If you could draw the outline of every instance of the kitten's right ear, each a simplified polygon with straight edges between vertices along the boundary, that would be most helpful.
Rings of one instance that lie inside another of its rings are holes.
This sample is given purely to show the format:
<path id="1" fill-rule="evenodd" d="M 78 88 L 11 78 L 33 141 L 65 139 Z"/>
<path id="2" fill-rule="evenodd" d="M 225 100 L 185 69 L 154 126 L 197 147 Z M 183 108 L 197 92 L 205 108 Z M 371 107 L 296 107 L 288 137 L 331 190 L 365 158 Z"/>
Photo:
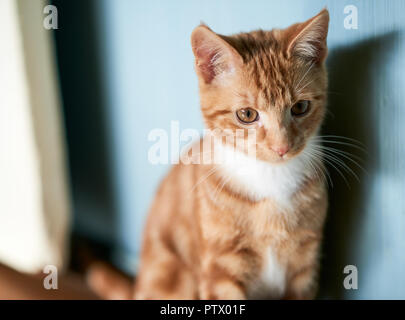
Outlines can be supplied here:
<path id="1" fill-rule="evenodd" d="M 242 58 L 233 47 L 229 44 L 220 36 L 215 33 L 208 27 L 204 25 L 200 25 L 193 30 L 191 37 L 191 43 L 193 52 L 195 56 L 195 62 L 197 74 L 208 84 L 227 75 L 234 73 L 238 67 L 240 67 L 243 63 Z"/>

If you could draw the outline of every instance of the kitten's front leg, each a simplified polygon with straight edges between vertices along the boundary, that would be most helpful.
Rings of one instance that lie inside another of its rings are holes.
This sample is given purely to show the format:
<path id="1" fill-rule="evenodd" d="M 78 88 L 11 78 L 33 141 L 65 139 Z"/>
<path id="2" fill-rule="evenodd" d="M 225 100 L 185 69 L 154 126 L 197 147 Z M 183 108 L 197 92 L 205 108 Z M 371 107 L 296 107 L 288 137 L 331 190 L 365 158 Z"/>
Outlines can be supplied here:
<path id="1" fill-rule="evenodd" d="M 312 275 L 302 274 L 297 277 L 297 278 L 293 280 L 291 287 L 284 298 L 286 300 L 310 300 L 315 299 L 318 287 L 317 284 L 314 280 Z"/>
<path id="2" fill-rule="evenodd" d="M 201 278 L 200 276 L 199 291 L 200 299 L 209 300 L 242 300 L 246 299 L 246 291 L 243 276 L 243 266 L 247 264 L 243 261 L 244 257 L 238 255 L 232 252 L 219 255 L 208 253 L 203 256 Z"/>
<path id="3" fill-rule="evenodd" d="M 201 279 L 199 291 L 200 299 L 207 300 L 246 300 L 246 295 L 244 289 L 236 280 L 231 277 L 225 275 L 219 278 L 215 276 L 211 276 L 207 274 L 202 277 Z"/>
<path id="4" fill-rule="evenodd" d="M 301 268 L 294 273 L 290 280 L 285 299 L 290 300 L 310 300 L 315 298 L 318 288 L 318 281 L 319 263 L 316 259 L 313 263 L 307 265 Z"/>

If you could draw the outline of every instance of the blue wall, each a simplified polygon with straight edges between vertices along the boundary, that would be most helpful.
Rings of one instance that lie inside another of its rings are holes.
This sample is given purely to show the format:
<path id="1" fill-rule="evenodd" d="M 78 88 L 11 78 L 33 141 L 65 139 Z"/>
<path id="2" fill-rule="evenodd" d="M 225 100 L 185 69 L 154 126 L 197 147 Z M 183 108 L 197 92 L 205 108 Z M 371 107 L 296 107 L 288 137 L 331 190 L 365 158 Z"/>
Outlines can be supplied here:
<path id="1" fill-rule="evenodd" d="M 405 170 L 404 155 L 405 133 L 402 124 L 405 120 L 405 76 L 404 72 L 405 62 L 405 1 L 398 0 L 362 1 L 280 0 L 244 1 L 158 1 L 104 0 L 100 2 L 100 38 L 103 44 L 101 53 L 105 66 L 104 74 L 113 154 L 116 196 L 118 200 L 119 252 L 130 261 L 138 255 L 144 218 L 157 186 L 169 166 L 150 165 L 146 154 L 152 143 L 146 138 L 152 128 L 169 128 L 171 120 L 180 120 L 180 129 L 193 128 L 202 129 L 198 100 L 197 81 L 193 69 L 193 60 L 189 40 L 192 29 L 202 20 L 218 33 L 228 34 L 260 28 L 284 27 L 296 22 L 305 20 L 319 12 L 325 6 L 330 10 L 331 18 L 329 38 L 330 56 L 328 61 L 331 81 L 330 108 L 333 115 L 328 119 L 325 129 L 327 133 L 344 135 L 363 141 L 369 153 L 363 155 L 366 174 L 359 171 L 360 183 L 349 178 L 350 190 L 335 173 L 335 187 L 331 191 L 331 210 L 325 234 L 325 249 L 322 277 L 321 297 L 370 298 L 405 298 Z M 343 267 L 348 264 L 357 265 L 359 273 L 359 290 L 343 290 Z M 343 23 L 345 16 L 342 9 L 349 4 L 357 5 L 359 17 L 358 30 L 345 30 Z"/>

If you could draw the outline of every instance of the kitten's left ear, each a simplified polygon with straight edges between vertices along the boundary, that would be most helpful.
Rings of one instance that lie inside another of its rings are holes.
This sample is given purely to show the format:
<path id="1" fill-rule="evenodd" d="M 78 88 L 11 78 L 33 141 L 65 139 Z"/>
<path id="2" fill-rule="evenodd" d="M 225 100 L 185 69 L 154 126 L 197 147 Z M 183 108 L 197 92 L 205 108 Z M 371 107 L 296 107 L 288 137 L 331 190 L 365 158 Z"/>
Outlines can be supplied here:
<path id="1" fill-rule="evenodd" d="M 327 47 L 326 40 L 328 32 L 329 17 L 329 13 L 327 9 L 323 9 L 319 14 L 305 22 L 294 25 L 287 29 L 288 37 L 288 43 L 287 52 L 288 56 L 298 56 L 302 58 L 316 62 L 323 62 L 327 54 Z"/>

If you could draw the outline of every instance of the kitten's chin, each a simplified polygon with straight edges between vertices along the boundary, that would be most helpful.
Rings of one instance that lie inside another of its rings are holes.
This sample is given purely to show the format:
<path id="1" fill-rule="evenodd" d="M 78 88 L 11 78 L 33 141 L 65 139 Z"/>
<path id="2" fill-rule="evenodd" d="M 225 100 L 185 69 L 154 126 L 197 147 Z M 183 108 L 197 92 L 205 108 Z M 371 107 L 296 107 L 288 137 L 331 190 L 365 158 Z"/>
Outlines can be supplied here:
<path id="1" fill-rule="evenodd" d="M 215 145 L 215 157 L 218 162 L 226 165 L 229 161 L 233 162 L 237 162 L 242 159 L 247 160 L 256 160 L 267 163 L 273 165 L 284 165 L 298 157 L 302 152 L 305 148 L 305 146 L 295 149 L 289 151 L 289 152 L 282 156 L 279 155 L 270 149 L 257 149 L 253 152 L 250 153 L 245 150 L 241 150 L 232 146 L 226 144 L 218 143 L 218 141 Z"/>
<path id="2" fill-rule="evenodd" d="M 257 157 L 258 161 L 259 160 L 273 164 L 283 164 L 287 162 L 293 158 L 290 154 L 285 154 L 285 155 L 281 157 L 277 154 L 270 150 L 262 152 L 258 152 Z"/>

